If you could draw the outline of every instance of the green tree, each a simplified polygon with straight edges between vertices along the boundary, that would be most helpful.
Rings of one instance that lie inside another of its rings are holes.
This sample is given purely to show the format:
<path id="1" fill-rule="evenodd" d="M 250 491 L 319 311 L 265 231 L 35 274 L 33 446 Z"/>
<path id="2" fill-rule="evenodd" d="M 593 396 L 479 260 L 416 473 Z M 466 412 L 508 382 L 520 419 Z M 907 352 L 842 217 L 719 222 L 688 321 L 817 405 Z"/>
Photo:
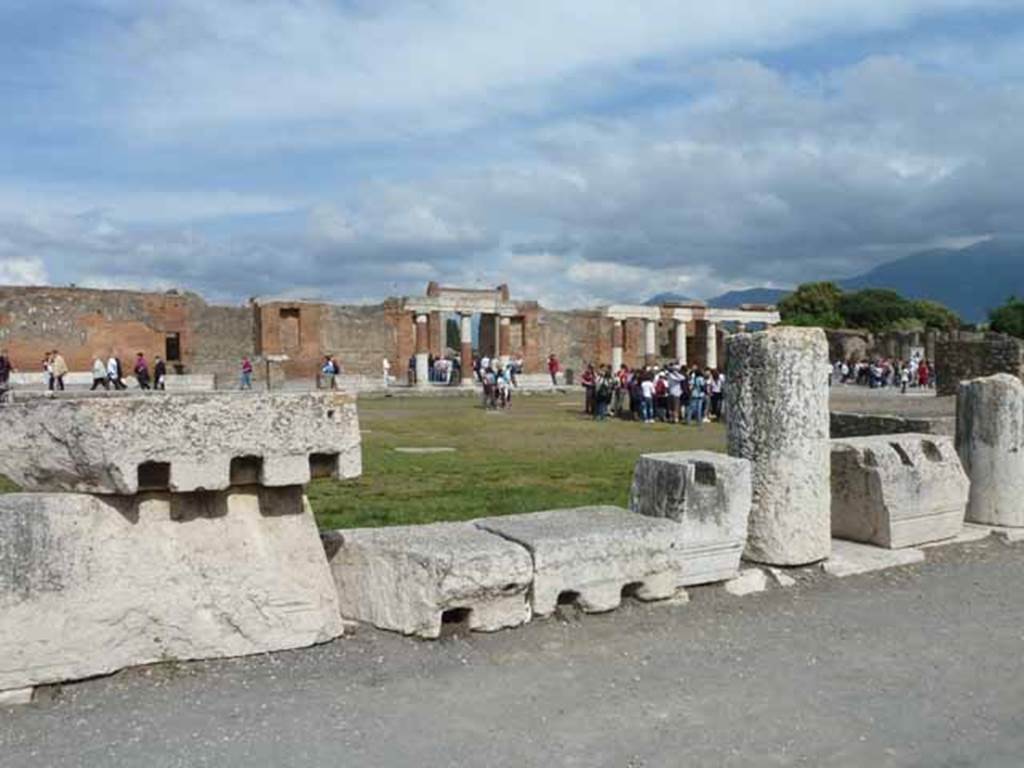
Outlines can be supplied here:
<path id="1" fill-rule="evenodd" d="M 929 300 L 916 300 L 911 302 L 915 317 L 921 321 L 925 327 L 948 331 L 961 327 L 962 321 L 959 315 L 941 303 Z"/>
<path id="2" fill-rule="evenodd" d="M 790 325 L 815 326 L 830 328 L 840 327 L 843 320 L 837 308 L 843 292 L 832 282 L 803 283 L 792 293 L 779 302 L 778 308 L 783 322 Z"/>
<path id="3" fill-rule="evenodd" d="M 902 320 L 915 317 L 912 303 L 896 292 L 888 289 L 868 289 L 843 294 L 838 300 L 838 311 L 848 327 L 868 329 L 875 332 L 883 331 Z"/>
<path id="4" fill-rule="evenodd" d="M 1024 337 L 1024 302 L 1015 296 L 1011 296 L 1004 305 L 989 311 L 990 328 L 995 331 L 1018 337 Z"/>

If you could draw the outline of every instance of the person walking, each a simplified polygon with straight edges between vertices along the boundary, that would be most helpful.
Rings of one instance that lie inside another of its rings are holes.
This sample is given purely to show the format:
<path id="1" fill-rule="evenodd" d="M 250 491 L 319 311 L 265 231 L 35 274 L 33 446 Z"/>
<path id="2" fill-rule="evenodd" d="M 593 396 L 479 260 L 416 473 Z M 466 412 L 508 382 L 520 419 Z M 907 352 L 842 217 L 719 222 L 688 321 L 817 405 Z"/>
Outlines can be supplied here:
<path id="1" fill-rule="evenodd" d="M 60 391 L 65 391 L 64 378 L 68 372 L 68 367 L 63 357 L 58 350 L 54 350 L 51 361 L 52 379 L 53 385 L 51 389 L 55 387 Z"/>
<path id="2" fill-rule="evenodd" d="M 145 390 L 150 390 L 150 376 L 148 363 L 145 358 L 143 352 L 138 352 L 133 370 L 136 379 L 140 389 Z"/>
<path id="3" fill-rule="evenodd" d="M 160 356 L 156 356 L 154 365 L 153 378 L 155 390 L 164 391 L 165 389 L 166 371 L 166 364 Z"/>
<path id="4" fill-rule="evenodd" d="M 711 416 L 717 421 L 722 420 L 722 415 L 724 395 L 725 375 L 716 369 L 711 369 L 707 386 L 710 394 Z"/>
<path id="5" fill-rule="evenodd" d="M 649 424 L 654 422 L 654 400 L 656 388 L 652 376 L 649 372 L 645 372 L 642 377 L 640 384 L 642 399 L 642 418 L 643 422 Z"/>
<path id="6" fill-rule="evenodd" d="M 109 384 L 107 374 L 106 364 L 98 354 L 94 360 L 92 366 L 92 385 L 89 391 L 94 391 L 101 387 L 105 390 L 109 390 Z"/>
<path id="7" fill-rule="evenodd" d="M 111 354 L 107 362 L 107 376 L 109 383 L 113 386 L 115 390 L 124 390 L 126 387 L 123 381 L 121 362 L 115 354 Z"/>
<path id="8" fill-rule="evenodd" d="M 241 364 L 240 383 L 240 390 L 252 390 L 252 384 L 254 367 L 249 357 L 247 356 L 243 356 Z"/>
<path id="9" fill-rule="evenodd" d="M 557 386 L 557 375 L 560 370 L 560 364 L 556 355 L 552 353 L 548 356 L 547 367 L 551 380 L 552 386 Z"/>
<path id="10" fill-rule="evenodd" d="M 6 400 L 9 387 L 10 375 L 15 370 L 6 349 L 0 350 L 0 403 Z"/>

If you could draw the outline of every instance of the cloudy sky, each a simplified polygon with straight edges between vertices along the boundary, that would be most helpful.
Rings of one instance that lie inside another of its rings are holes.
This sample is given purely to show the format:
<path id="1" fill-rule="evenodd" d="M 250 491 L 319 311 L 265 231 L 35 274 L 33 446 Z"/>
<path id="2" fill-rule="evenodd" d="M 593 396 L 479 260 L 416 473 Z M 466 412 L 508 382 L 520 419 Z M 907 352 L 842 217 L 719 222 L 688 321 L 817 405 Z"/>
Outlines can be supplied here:
<path id="1" fill-rule="evenodd" d="M 514 296 L 563 307 L 644 298 L 664 290 L 702 298 L 750 285 L 787 286 L 809 278 L 846 276 L 927 246 L 963 243 L 1024 230 L 1024 3 L 1019 0 L 575 0 L 162 0 L 1 0 L 0 28 L 0 283 L 191 288 L 217 300 L 238 301 L 253 295 L 290 295 L 360 302 L 423 291 L 428 280 L 471 287 L 510 282 Z"/>

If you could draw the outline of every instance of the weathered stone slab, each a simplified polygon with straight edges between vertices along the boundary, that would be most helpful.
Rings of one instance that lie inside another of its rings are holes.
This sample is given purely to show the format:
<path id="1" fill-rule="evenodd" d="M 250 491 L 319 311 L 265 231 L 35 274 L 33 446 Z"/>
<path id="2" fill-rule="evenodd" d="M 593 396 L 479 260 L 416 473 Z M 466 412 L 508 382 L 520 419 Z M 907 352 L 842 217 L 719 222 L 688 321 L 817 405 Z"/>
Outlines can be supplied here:
<path id="1" fill-rule="evenodd" d="M 896 549 L 956 537 L 962 528 L 970 485 L 950 438 L 923 434 L 893 435 L 832 440 L 831 468 L 832 508 L 832 533 L 834 537 Z"/>
<path id="2" fill-rule="evenodd" d="M 956 447 L 971 483 L 966 519 L 973 522 L 1001 526 L 1024 527 L 1024 384 L 1017 377 L 1007 374 L 998 375 L 962 382 L 958 390 Z"/>
<path id="3" fill-rule="evenodd" d="M 131 495 L 141 490 L 167 490 L 175 492 L 212 491 L 253 483 L 274 487 L 306 484 L 312 476 L 353 477 L 361 473 L 360 433 L 354 397 L 341 393 L 235 393 L 121 397 L 33 399 L 0 408 L 0 431 L 7 445 L 18 449 L 0 451 L 0 471 L 24 489 Z"/>
<path id="4" fill-rule="evenodd" d="M 726 592 L 735 596 L 744 596 L 765 591 L 767 587 L 767 576 L 765 572 L 758 568 L 745 568 L 734 578 L 726 582 L 724 586 Z"/>
<path id="5" fill-rule="evenodd" d="M 671 519 L 679 524 L 678 540 L 683 566 L 682 585 L 688 586 L 736 578 L 745 543 L 751 502 L 751 469 L 749 461 L 707 451 L 693 451 L 643 455 L 636 464 L 631 492 L 630 507 L 633 512 L 651 517 Z"/>
<path id="6" fill-rule="evenodd" d="M 324 542 L 339 595 L 342 617 L 370 623 L 380 628 L 433 639 L 441 634 L 443 619 L 463 619 L 473 631 L 492 631 L 529 622 L 531 614 L 528 597 L 533 571 L 531 558 L 525 548 L 483 531 L 468 523 L 442 523 L 426 525 L 342 530 L 324 533 Z"/>
<path id="7" fill-rule="evenodd" d="M 624 589 L 642 601 L 670 598 L 681 583 L 683 572 L 681 551 L 677 543 L 679 532 L 677 523 L 638 515 L 617 507 L 599 506 L 487 518 L 474 521 L 478 527 L 526 547 L 533 557 L 532 605 L 534 614 L 545 616 L 554 612 L 559 602 L 573 602 L 586 612 L 600 612 L 614 609 L 620 604 Z"/>
<path id="8" fill-rule="evenodd" d="M 830 557 L 822 565 L 824 572 L 837 577 L 844 577 L 919 563 L 925 560 L 924 551 L 914 548 L 890 549 L 838 539 L 833 541 Z"/>
<path id="9" fill-rule="evenodd" d="M 145 494 L 136 498 L 59 494 L 13 494 L 0 496 L 0 691 L 89 677 L 151 662 L 236 656 L 300 647 L 333 639 L 342 633 L 337 597 L 314 521 L 299 487 L 276 489 L 243 489 L 217 494 Z"/>
<path id="10" fill-rule="evenodd" d="M 748 560 L 773 565 L 802 565 L 821 560 L 829 555 L 830 539 L 828 344 L 822 330 L 781 327 L 758 333 L 733 335 L 727 339 L 727 372 L 728 454 L 752 462 L 752 502 L 745 555 Z"/>

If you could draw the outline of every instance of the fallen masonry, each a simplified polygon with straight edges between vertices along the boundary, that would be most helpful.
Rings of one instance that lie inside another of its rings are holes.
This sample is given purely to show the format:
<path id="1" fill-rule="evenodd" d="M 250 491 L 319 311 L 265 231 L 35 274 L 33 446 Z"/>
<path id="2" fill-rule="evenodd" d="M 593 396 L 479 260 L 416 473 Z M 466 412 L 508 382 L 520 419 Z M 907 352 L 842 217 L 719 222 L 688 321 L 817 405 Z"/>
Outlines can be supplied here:
<path id="1" fill-rule="evenodd" d="M 73 398 L 34 398 L 0 408 L 0 435 L 20 449 L 0 451 L 0 471 L 25 490 L 131 495 L 141 491 L 160 490 L 178 493 L 225 490 L 233 486 L 252 484 L 274 487 L 307 484 L 312 477 L 351 478 L 361 474 L 360 436 L 354 396 L 341 393 L 243 394 L 182 394 L 171 397 Z"/>
<path id="2" fill-rule="evenodd" d="M 913 546 L 957 536 L 962 529 L 970 485 L 950 438 L 923 434 L 895 434 L 832 441 L 831 468 L 831 505 L 832 533 L 834 537 L 894 548 Z"/>
<path id="3" fill-rule="evenodd" d="M 157 661 L 228 657 L 300 647 L 330 640 L 342 633 L 337 596 L 319 542 L 315 524 L 299 486 L 279 489 L 248 488 L 208 494 L 145 494 L 135 497 L 106 497 L 58 493 L 4 495 L 0 503 L 0 691 L 88 677 Z"/>
<path id="4" fill-rule="evenodd" d="M 643 455 L 636 464 L 630 498 L 630 511 L 650 517 L 670 519 L 678 524 L 677 545 L 682 562 L 681 586 L 687 586 L 728 580 L 737 576 L 746 539 L 751 502 L 751 469 L 749 461 L 706 451 L 695 451 Z"/>
<path id="5" fill-rule="evenodd" d="M 1024 527 L 1024 384 L 1016 377 L 1005 373 L 960 383 L 957 401 L 957 428 L 956 447 L 971 483 L 966 519 L 972 522 L 999 526 Z"/>
<path id="6" fill-rule="evenodd" d="M 528 593 L 533 577 L 533 564 L 527 549 L 488 533 L 469 523 L 442 523 L 426 525 L 332 531 L 322 535 L 340 600 L 341 614 L 346 618 L 367 622 L 379 628 L 427 638 L 439 638 L 445 621 L 459 621 L 476 631 L 492 631 L 526 623 L 531 616 Z"/>
<path id="7" fill-rule="evenodd" d="M 573 603 L 586 612 L 602 612 L 618 608 L 624 593 L 642 600 L 658 600 L 672 596 L 681 582 L 683 571 L 681 549 L 678 545 L 678 527 L 674 522 L 645 517 L 613 506 L 598 506 L 486 518 L 475 521 L 475 526 L 526 547 L 533 559 L 532 610 L 538 616 L 551 615 L 559 604 Z"/>

